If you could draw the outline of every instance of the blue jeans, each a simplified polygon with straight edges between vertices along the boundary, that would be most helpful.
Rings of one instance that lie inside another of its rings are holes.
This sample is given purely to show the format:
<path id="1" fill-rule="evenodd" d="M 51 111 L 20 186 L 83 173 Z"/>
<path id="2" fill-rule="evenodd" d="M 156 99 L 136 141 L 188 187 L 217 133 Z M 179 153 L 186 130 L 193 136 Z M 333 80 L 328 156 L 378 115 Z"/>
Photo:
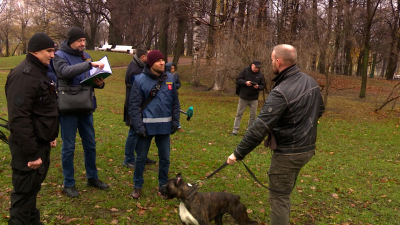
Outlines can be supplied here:
<path id="1" fill-rule="evenodd" d="M 145 167 L 147 157 L 151 142 L 154 136 L 155 138 L 155 142 L 157 146 L 158 150 L 159 162 L 159 178 L 158 176 L 159 183 L 159 187 L 160 187 L 167 183 L 168 179 L 168 175 L 170 162 L 170 135 L 169 134 L 165 135 L 156 135 L 151 136 L 151 135 L 144 139 L 139 138 L 137 144 L 138 148 L 137 150 L 136 165 L 133 179 L 135 188 L 142 188 L 144 181 L 143 175 Z"/>
<path id="2" fill-rule="evenodd" d="M 73 165 L 75 146 L 76 132 L 79 131 L 80 136 L 82 140 L 82 144 L 84 151 L 84 159 L 86 171 L 86 176 L 88 179 L 91 178 L 98 179 L 96 163 L 96 148 L 95 135 L 93 123 L 93 116 L 91 113 L 90 115 L 78 116 L 60 116 L 61 134 L 62 142 L 62 162 L 64 181 L 64 187 L 70 187 L 75 185 L 74 172 L 74 163 Z"/>
<path id="3" fill-rule="evenodd" d="M 129 130 L 125 146 L 125 155 L 124 164 L 135 164 L 135 150 L 137 153 L 137 143 L 138 137 L 134 129 L 133 130 L 132 127 Z"/>

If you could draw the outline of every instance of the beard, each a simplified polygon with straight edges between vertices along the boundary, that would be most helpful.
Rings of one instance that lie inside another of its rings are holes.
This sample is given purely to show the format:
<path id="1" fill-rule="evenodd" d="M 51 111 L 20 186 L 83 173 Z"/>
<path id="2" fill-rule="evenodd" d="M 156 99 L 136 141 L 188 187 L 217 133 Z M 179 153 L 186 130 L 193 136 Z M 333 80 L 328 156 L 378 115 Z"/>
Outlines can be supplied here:
<path id="1" fill-rule="evenodd" d="M 162 67 L 152 67 L 152 70 L 157 73 L 160 74 L 163 72 L 164 72 L 165 68 L 165 67 L 160 68 Z"/>
<path id="2" fill-rule="evenodd" d="M 276 75 L 280 74 L 279 73 L 279 70 L 277 69 L 275 64 L 273 64 L 272 67 L 272 72 Z"/>

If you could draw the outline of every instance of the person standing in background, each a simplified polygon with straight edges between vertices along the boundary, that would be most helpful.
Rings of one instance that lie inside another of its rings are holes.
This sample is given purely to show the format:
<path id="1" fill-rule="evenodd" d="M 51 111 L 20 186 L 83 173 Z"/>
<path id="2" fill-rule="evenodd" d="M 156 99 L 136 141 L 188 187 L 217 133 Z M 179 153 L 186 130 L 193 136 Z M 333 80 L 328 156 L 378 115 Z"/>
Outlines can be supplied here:
<path id="1" fill-rule="evenodd" d="M 130 117 L 129 116 L 129 97 L 131 89 L 132 84 L 134 80 L 135 75 L 141 74 L 147 61 L 147 55 L 148 51 L 145 46 L 139 46 L 136 50 L 135 54 L 132 60 L 128 66 L 125 79 L 126 93 L 124 108 L 124 121 L 126 125 L 130 127 L 127 138 L 125 146 L 125 157 L 124 161 L 122 165 L 128 168 L 135 169 L 135 151 L 137 151 L 137 136 L 135 131 L 132 126 Z M 146 165 L 151 165 L 156 164 L 156 161 L 146 158 Z"/>

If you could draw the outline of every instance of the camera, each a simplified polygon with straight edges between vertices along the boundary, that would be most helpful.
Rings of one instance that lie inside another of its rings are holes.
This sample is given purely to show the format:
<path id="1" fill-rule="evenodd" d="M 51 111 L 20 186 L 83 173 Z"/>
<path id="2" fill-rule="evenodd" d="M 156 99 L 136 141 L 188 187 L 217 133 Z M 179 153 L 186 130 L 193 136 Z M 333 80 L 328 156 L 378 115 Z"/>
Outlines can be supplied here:
<path id="1" fill-rule="evenodd" d="M 154 97 L 157 95 L 158 89 L 151 89 L 151 96 Z"/>

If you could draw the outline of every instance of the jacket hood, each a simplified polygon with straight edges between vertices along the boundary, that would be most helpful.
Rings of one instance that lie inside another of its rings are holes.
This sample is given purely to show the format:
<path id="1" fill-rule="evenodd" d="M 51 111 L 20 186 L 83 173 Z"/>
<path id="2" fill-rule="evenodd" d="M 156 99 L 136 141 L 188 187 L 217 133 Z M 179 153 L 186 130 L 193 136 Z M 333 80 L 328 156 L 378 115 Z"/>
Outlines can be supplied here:
<path id="1" fill-rule="evenodd" d="M 165 64 L 165 67 L 167 72 L 171 72 L 171 68 L 173 64 L 173 62 L 169 62 Z"/>
<path id="2" fill-rule="evenodd" d="M 81 56 L 83 53 L 83 51 L 75 50 L 70 47 L 67 42 L 67 40 L 63 40 L 65 41 L 61 42 L 60 46 L 60 50 L 61 50 L 69 54 L 77 56 Z"/>

